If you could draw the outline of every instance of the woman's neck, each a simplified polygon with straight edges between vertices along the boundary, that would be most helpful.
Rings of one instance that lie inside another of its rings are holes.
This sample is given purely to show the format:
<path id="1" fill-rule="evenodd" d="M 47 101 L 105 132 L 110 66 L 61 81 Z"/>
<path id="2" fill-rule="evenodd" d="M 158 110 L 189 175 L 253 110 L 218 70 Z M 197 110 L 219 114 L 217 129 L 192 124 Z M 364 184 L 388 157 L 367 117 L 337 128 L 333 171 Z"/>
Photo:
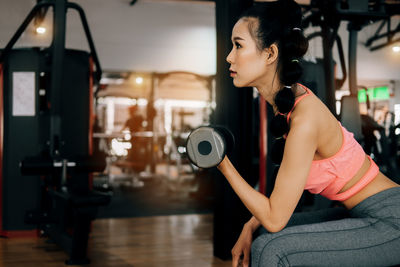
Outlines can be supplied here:
<path id="1" fill-rule="evenodd" d="M 256 86 L 257 89 L 260 95 L 271 105 L 275 108 L 275 104 L 274 99 L 277 92 L 283 88 L 283 86 L 279 81 L 278 79 L 275 79 L 271 82 L 273 83 L 264 83 L 264 84 L 260 86 Z"/>
<path id="2" fill-rule="evenodd" d="M 274 113 L 275 115 L 278 111 L 274 99 L 277 92 L 283 88 L 283 85 L 279 82 L 277 82 L 272 84 L 272 86 L 268 87 L 264 86 L 256 87 L 261 96 L 273 107 Z M 297 86 L 297 84 L 294 84 L 291 88 L 295 97 L 296 98 L 306 93 L 306 90 L 300 86 Z"/>

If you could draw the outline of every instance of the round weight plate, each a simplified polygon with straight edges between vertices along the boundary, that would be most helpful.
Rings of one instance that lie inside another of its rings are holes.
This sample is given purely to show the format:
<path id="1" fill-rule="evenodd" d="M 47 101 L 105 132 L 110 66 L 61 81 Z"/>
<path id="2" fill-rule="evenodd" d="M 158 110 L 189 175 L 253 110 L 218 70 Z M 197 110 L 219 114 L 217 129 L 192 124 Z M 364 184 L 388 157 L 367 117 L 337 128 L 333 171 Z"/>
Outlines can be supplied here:
<path id="1" fill-rule="evenodd" d="M 233 150 L 235 146 L 235 141 L 233 133 L 227 128 L 223 126 L 213 125 L 213 128 L 219 132 L 223 137 L 226 145 L 226 154 L 229 155 Z"/>
<path id="2" fill-rule="evenodd" d="M 225 155 L 226 151 L 226 144 L 224 139 L 222 135 L 217 131 L 211 127 L 207 126 L 201 126 L 191 132 L 187 139 L 186 147 L 186 151 L 189 159 L 192 163 L 199 167 L 204 168 L 208 168 L 216 166 L 222 161 Z"/>

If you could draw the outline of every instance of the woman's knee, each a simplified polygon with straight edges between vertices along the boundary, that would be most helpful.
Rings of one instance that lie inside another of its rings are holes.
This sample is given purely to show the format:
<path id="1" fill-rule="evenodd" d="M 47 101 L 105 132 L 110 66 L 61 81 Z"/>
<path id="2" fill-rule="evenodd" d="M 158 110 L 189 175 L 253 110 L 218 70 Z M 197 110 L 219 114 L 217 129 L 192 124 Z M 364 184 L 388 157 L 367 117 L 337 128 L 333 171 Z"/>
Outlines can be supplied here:
<path id="1" fill-rule="evenodd" d="M 286 266 L 285 263 L 286 262 L 285 258 L 286 248 L 287 248 L 285 240 L 286 239 L 284 235 L 268 234 L 264 234 L 256 238 L 252 244 L 252 248 L 251 253 L 252 253 L 251 266 Z"/>

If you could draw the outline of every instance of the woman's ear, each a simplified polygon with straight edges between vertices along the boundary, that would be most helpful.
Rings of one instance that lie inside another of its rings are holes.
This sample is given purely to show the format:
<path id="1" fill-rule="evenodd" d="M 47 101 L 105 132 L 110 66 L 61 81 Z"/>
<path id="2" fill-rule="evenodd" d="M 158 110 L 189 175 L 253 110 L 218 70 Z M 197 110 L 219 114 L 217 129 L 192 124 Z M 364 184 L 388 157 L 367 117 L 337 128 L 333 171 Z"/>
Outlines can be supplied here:
<path id="1" fill-rule="evenodd" d="M 277 61 L 279 52 L 277 45 L 274 43 L 269 47 L 264 50 L 266 57 L 266 61 L 268 65 L 271 64 L 275 63 Z"/>

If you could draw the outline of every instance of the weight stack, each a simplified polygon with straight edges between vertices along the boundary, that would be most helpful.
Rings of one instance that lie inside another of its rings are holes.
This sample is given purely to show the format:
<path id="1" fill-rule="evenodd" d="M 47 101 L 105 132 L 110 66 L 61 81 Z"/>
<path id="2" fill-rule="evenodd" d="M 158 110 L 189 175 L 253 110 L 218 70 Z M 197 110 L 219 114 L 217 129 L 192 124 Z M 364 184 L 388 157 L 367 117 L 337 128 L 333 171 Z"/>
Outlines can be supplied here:
<path id="1" fill-rule="evenodd" d="M 69 158 L 77 155 L 84 156 L 88 155 L 90 150 L 90 124 L 92 96 L 91 81 L 91 61 L 88 52 L 73 50 L 65 50 L 62 88 L 51 89 L 51 49 L 32 48 L 12 49 L 0 66 L 0 193 L 0 235 L 8 237 L 21 236 L 32 236 L 37 234 L 36 226 L 25 223 L 24 219 L 27 211 L 40 208 L 43 204 L 43 177 L 37 176 L 22 176 L 19 165 L 22 160 L 29 156 L 49 155 L 51 107 L 56 104 L 51 102 L 51 94 L 61 94 L 60 109 L 61 132 L 60 141 L 60 157 Z M 72 177 L 73 181 L 69 181 L 74 187 L 87 189 L 89 185 L 89 174 L 77 174 Z"/>

